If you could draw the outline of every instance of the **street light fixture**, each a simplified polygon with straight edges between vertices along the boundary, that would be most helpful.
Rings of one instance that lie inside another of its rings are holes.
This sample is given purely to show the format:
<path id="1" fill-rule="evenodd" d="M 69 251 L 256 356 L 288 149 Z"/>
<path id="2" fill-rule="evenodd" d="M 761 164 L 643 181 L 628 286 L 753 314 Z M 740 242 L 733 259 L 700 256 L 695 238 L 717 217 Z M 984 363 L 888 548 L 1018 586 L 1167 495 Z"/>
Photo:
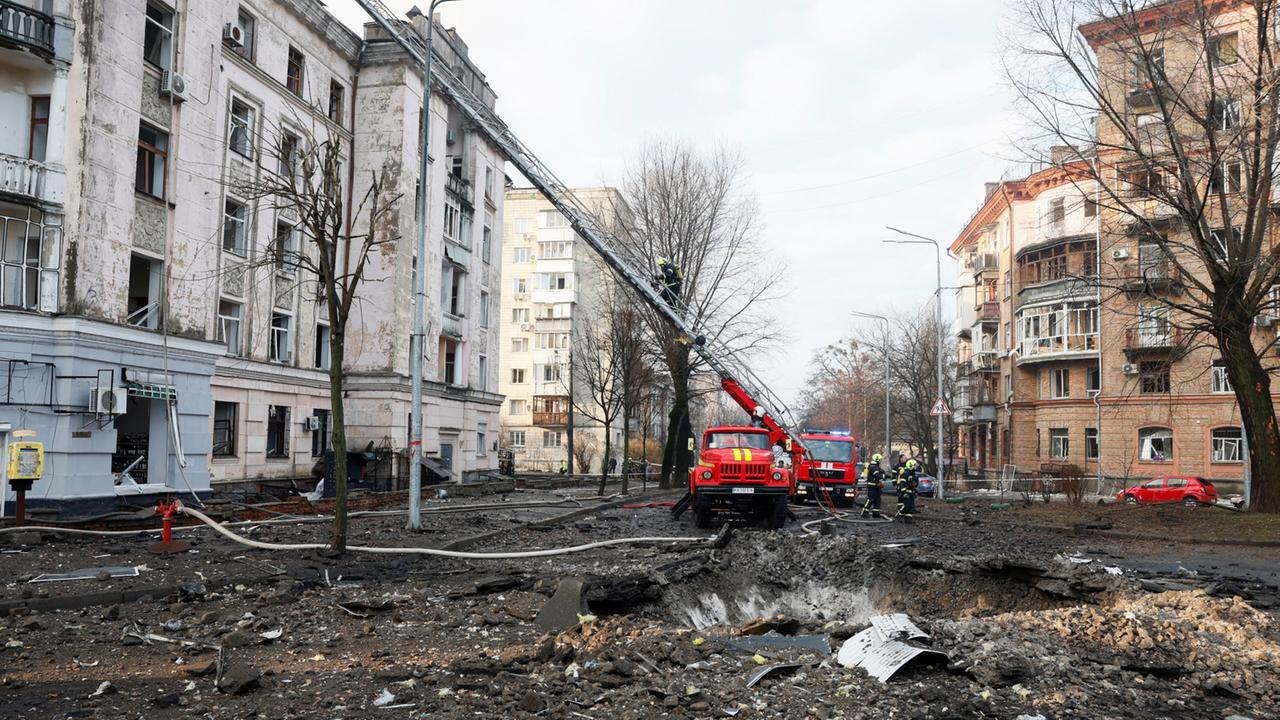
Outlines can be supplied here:
<path id="1" fill-rule="evenodd" d="M 942 315 L 942 282 L 941 265 L 942 247 L 936 240 L 886 225 L 886 229 L 913 239 L 886 239 L 882 242 L 898 244 L 930 244 L 935 247 L 936 255 L 937 282 L 936 299 L 938 334 L 936 356 L 937 399 L 943 399 L 943 356 L 944 338 Z M 937 494 L 940 499 L 944 497 L 944 475 L 942 465 L 943 433 L 944 431 L 942 415 L 936 415 L 936 431 L 935 466 L 937 473 Z"/>
<path id="2" fill-rule="evenodd" d="M 850 311 L 854 316 L 878 320 L 884 323 L 884 354 L 882 361 L 884 368 L 884 429 L 885 433 L 884 444 L 884 457 L 888 458 L 891 454 L 890 417 L 890 381 L 889 352 L 890 320 L 885 316 L 857 311 Z"/>
<path id="3" fill-rule="evenodd" d="M 411 341 L 411 396 L 409 505 L 407 527 L 412 530 L 421 529 L 421 468 L 423 456 L 423 357 L 425 348 L 426 244 L 429 222 L 429 143 L 433 32 L 435 10 L 438 5 L 455 0 L 434 0 L 430 3 L 426 18 L 426 34 L 427 54 L 423 75 L 424 87 L 422 97 L 421 116 L 418 213 L 419 220 L 416 231 L 416 260 L 414 282 L 414 329 Z"/>

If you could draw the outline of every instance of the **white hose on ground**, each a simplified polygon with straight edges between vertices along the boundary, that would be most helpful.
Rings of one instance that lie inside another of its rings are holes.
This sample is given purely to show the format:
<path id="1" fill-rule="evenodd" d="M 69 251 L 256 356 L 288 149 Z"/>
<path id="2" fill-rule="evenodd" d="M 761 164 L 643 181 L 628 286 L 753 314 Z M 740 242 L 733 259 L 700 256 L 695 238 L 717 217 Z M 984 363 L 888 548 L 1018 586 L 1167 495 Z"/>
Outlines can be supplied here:
<path id="1" fill-rule="evenodd" d="M 850 517 L 848 513 L 839 513 L 833 516 L 816 519 L 806 522 L 801 525 L 801 530 L 808 535 L 814 535 L 819 534 L 818 530 L 813 529 L 814 526 L 835 521 L 844 522 L 854 524 L 880 524 L 893 521 L 893 517 L 882 516 L 879 518 L 856 518 Z"/>
<path id="2" fill-rule="evenodd" d="M 567 547 L 539 550 L 493 553 L 454 551 L 418 547 L 396 548 L 348 545 L 346 549 L 351 551 L 384 554 L 414 554 L 466 559 L 516 559 L 555 556 L 583 552 L 588 550 L 619 545 L 665 543 L 697 545 L 702 544 L 711 544 L 716 540 L 715 536 L 701 537 L 642 537 L 620 538 Z M 236 534 L 199 511 L 185 506 L 179 502 L 179 511 L 199 520 L 227 538 L 249 547 L 271 550 L 323 550 L 330 546 L 322 543 L 272 543 L 253 540 Z"/>

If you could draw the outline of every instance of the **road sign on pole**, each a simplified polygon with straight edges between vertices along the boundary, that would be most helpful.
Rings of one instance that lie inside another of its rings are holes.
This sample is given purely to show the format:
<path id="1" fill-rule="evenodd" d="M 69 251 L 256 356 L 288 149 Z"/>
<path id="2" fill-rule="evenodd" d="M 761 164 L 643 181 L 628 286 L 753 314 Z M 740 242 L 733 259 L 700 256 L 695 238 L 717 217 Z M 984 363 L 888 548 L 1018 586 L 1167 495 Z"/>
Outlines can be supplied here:
<path id="1" fill-rule="evenodd" d="M 945 399 L 946 398 L 938 397 L 932 407 L 930 415 L 935 416 L 947 416 L 951 414 L 951 410 Z"/>

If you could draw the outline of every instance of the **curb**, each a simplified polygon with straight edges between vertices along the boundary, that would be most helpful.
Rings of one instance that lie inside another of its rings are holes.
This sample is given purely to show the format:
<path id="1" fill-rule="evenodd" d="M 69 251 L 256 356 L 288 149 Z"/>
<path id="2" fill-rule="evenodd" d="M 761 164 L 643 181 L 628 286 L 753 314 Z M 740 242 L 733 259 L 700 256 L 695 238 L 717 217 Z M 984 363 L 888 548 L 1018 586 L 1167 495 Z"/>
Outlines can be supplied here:
<path id="1" fill-rule="evenodd" d="M 1118 530 L 1108 530 L 1086 529 L 1078 531 L 1073 526 L 1045 525 L 1033 525 L 985 520 L 979 520 L 981 525 L 992 527 L 1025 530 L 1044 530 L 1075 535 L 1093 535 L 1116 538 L 1167 542 L 1174 543 L 1191 543 L 1203 545 L 1223 545 L 1228 546 L 1237 545 L 1259 547 L 1280 547 L 1280 540 L 1264 540 L 1244 538 L 1208 538 L 1181 536 L 1176 537 Z M 944 517 L 917 513 L 916 518 L 934 521 L 968 523 L 973 518 L 960 518 Z"/>

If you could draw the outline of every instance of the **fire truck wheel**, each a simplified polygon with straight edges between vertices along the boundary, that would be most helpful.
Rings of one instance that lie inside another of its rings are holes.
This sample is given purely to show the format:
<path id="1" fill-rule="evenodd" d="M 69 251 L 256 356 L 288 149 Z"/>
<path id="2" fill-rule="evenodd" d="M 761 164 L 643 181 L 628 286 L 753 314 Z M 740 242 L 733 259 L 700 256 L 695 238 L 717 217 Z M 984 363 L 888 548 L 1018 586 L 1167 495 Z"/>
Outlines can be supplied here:
<path id="1" fill-rule="evenodd" d="M 777 530 L 782 528 L 785 524 L 788 512 L 788 504 L 785 497 L 781 497 L 774 500 L 771 510 L 768 517 L 768 528 L 771 530 Z"/>
<path id="2" fill-rule="evenodd" d="M 710 528 L 712 515 L 711 505 L 710 500 L 695 498 L 693 505 L 693 509 L 695 522 L 695 526 L 700 529 Z"/>

